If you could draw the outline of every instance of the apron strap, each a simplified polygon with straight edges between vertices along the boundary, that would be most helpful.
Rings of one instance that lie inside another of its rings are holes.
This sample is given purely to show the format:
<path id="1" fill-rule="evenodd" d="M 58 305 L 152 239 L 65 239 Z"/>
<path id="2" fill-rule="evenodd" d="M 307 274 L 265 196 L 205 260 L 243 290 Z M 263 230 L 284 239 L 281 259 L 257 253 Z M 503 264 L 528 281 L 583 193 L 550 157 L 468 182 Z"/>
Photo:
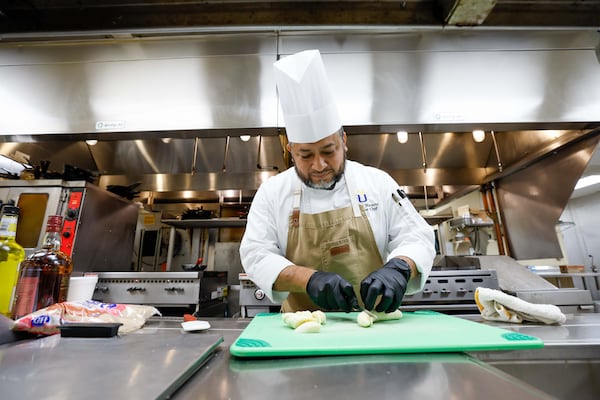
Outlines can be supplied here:
<path id="1" fill-rule="evenodd" d="M 299 183 L 294 191 L 292 214 L 291 224 L 296 227 L 300 226 L 299 225 L 300 207 L 301 195 L 302 191 L 301 182 L 297 182 Z"/>
<path id="2" fill-rule="evenodd" d="M 350 199 L 351 205 L 353 210 L 354 218 L 358 218 L 362 216 L 360 207 L 358 203 L 358 199 L 356 195 L 356 191 L 354 189 L 352 176 L 349 172 L 347 167 L 345 173 L 345 179 L 346 185 Z"/>

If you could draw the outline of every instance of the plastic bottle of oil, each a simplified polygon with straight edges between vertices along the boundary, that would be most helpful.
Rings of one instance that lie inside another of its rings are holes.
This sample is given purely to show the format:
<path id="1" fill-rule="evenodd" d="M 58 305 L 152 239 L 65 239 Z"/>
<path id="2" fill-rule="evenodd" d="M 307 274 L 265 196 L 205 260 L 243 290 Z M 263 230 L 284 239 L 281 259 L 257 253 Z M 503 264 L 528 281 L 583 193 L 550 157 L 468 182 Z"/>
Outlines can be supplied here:
<path id="1" fill-rule="evenodd" d="M 17 280 L 19 273 L 19 266 L 25 257 L 25 252 L 22 246 L 17 243 L 15 239 L 16 236 L 19 208 L 13 205 L 3 205 L 0 220 L 0 313 L 8 317 L 12 317 L 12 308 Z"/>
<path id="2" fill-rule="evenodd" d="M 71 258 L 60 250 L 62 217 L 54 215 L 48 217 L 46 232 L 43 246 L 28 257 L 21 263 L 19 277 L 17 284 L 15 303 L 13 309 L 13 319 L 17 319 L 53 304 L 66 301 L 67 297 L 70 277 L 73 267 Z"/>

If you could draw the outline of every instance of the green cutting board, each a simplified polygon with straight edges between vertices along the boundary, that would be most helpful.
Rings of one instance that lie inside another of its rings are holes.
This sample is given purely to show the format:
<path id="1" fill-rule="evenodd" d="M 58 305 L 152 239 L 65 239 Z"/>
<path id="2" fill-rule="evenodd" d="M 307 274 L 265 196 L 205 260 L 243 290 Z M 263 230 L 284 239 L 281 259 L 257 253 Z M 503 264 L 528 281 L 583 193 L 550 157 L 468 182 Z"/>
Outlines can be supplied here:
<path id="1" fill-rule="evenodd" d="M 231 354 L 240 357 L 312 356 L 327 355 L 368 354 L 442 352 L 450 352 L 527 349 L 543 347 L 543 342 L 538 338 L 480 323 L 432 311 L 404 312 L 401 320 L 377 322 L 370 328 L 359 327 L 356 322 L 357 313 L 327 313 L 327 321 L 319 333 L 298 333 L 283 323 L 281 314 L 257 314 L 230 348 Z"/>

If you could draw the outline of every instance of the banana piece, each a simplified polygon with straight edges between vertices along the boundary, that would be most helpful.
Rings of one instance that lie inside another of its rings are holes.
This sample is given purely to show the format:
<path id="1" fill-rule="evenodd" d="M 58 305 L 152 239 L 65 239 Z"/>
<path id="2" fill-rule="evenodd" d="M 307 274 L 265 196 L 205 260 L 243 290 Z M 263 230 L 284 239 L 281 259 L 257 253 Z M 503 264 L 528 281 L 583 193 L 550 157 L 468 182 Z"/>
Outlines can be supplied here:
<path id="1" fill-rule="evenodd" d="M 305 322 L 311 321 L 315 321 L 315 319 L 310 311 L 300 311 L 293 313 L 286 313 L 282 314 L 283 322 L 287 325 L 295 329 L 300 325 Z"/>
<path id="2" fill-rule="evenodd" d="M 322 325 L 318 322 L 314 321 L 308 321 L 303 323 L 294 329 L 295 332 L 300 333 L 316 333 L 320 332 L 321 326 Z"/>
<path id="3" fill-rule="evenodd" d="M 357 319 L 357 324 L 362 327 L 369 327 L 373 325 L 373 323 L 381 321 L 390 320 L 396 320 L 402 318 L 402 313 L 400 310 L 396 310 L 390 313 L 372 311 L 371 313 L 375 315 L 375 319 L 367 313 L 363 311 L 358 314 Z"/>
<path id="4" fill-rule="evenodd" d="M 297 332 L 302 333 L 315 333 L 320 331 L 320 326 L 326 323 L 326 314 L 319 310 L 311 312 L 309 311 L 299 311 L 292 313 L 291 312 L 282 314 L 282 319 L 285 324 L 292 328 Z"/>
<path id="5" fill-rule="evenodd" d="M 357 324 L 362 327 L 369 327 L 373 325 L 374 321 L 372 317 L 365 312 L 363 311 L 358 314 L 357 319 Z"/>
<path id="6" fill-rule="evenodd" d="M 315 310 L 317 311 L 313 311 L 312 314 L 313 318 L 322 325 L 326 324 L 326 314 L 323 312 L 319 310 Z"/>

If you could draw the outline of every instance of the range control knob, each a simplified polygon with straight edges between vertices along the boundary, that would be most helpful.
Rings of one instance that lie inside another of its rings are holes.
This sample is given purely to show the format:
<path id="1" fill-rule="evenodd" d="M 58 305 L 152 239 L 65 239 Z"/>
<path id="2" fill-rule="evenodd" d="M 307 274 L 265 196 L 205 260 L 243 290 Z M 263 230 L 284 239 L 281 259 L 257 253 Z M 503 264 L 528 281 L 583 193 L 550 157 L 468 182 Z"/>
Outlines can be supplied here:
<path id="1" fill-rule="evenodd" d="M 254 293 L 254 297 L 258 300 L 263 300 L 265 297 L 266 296 L 264 291 L 261 289 L 256 289 Z"/>
<path id="2" fill-rule="evenodd" d="M 66 212 L 66 219 L 69 220 L 73 220 L 77 218 L 78 210 L 76 209 L 68 209 Z"/>

